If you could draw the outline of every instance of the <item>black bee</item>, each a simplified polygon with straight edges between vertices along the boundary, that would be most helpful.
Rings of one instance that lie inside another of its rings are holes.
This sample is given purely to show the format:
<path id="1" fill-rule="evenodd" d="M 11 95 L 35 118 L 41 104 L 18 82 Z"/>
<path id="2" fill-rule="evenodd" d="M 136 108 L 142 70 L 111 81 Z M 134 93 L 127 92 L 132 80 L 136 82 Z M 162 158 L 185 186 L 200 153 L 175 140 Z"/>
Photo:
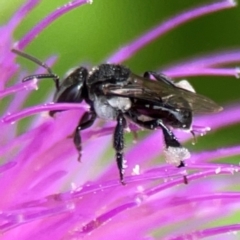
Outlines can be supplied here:
<path id="1" fill-rule="evenodd" d="M 49 72 L 46 74 L 36 74 L 25 77 L 22 81 L 28 81 L 34 78 L 52 78 L 56 86 L 56 90 L 54 98 L 54 102 L 80 103 L 84 100 L 90 106 L 90 110 L 84 113 L 79 122 L 73 135 L 74 144 L 79 154 L 79 161 L 81 157 L 81 139 L 80 132 L 93 124 L 97 117 L 108 120 L 116 120 L 117 124 L 113 136 L 113 146 L 116 152 L 116 160 L 119 171 L 121 183 L 124 184 L 124 162 L 123 158 L 124 142 L 124 130 L 127 126 L 127 119 L 144 128 L 153 130 L 161 128 L 162 130 L 166 147 L 165 151 L 168 161 L 174 164 L 178 167 L 184 167 L 184 160 L 190 156 L 188 150 L 182 146 L 168 126 L 191 131 L 192 120 L 195 113 L 208 113 L 217 112 L 222 109 L 216 103 L 204 96 L 197 94 L 174 82 L 165 75 L 150 71 L 145 72 L 143 77 L 133 74 L 130 69 L 122 65 L 112 64 L 102 64 L 94 68 L 90 71 L 83 67 L 78 67 L 71 72 L 62 82 L 59 82 L 59 78 L 46 64 L 31 56 L 18 50 L 12 49 L 13 52 L 26 58 L 45 68 Z M 57 111 L 51 111 L 49 115 L 53 116 Z"/>

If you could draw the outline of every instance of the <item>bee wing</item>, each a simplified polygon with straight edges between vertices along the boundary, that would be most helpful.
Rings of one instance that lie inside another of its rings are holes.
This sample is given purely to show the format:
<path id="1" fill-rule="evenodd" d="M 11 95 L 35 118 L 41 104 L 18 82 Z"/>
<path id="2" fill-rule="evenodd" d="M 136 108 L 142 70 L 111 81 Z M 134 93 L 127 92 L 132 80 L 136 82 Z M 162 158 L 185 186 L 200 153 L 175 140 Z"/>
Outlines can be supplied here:
<path id="1" fill-rule="evenodd" d="M 184 89 L 176 86 L 172 84 L 168 84 L 163 81 L 159 81 L 149 80 L 131 73 L 129 78 L 126 83 L 121 86 L 117 85 L 110 84 L 105 85 L 103 90 L 106 95 L 128 97 L 144 100 L 150 102 L 154 104 L 164 104 L 169 105 L 175 108 L 189 108 L 195 113 L 210 113 L 217 112 L 223 109 L 213 101 L 206 97 Z"/>
<path id="2" fill-rule="evenodd" d="M 210 99 L 202 95 L 190 92 L 186 90 L 182 89 L 179 88 L 178 93 L 169 98 L 168 101 L 171 105 L 176 106 L 176 108 L 179 106 L 181 106 L 181 100 L 182 98 L 186 100 L 188 103 L 193 113 L 215 113 L 221 111 L 223 108 Z"/>

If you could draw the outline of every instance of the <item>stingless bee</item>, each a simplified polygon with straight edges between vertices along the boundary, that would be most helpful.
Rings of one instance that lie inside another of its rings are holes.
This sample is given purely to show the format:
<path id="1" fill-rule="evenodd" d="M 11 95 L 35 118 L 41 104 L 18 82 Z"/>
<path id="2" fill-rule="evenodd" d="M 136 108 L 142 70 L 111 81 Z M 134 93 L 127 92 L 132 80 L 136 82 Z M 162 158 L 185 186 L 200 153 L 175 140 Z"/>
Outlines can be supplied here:
<path id="1" fill-rule="evenodd" d="M 54 80 L 56 88 L 54 98 L 54 102 L 59 103 L 80 103 L 84 100 L 90 107 L 89 111 L 84 113 L 75 129 L 73 136 L 74 143 L 79 155 L 79 161 L 81 157 L 81 131 L 91 126 L 97 118 L 108 120 L 116 120 L 117 123 L 113 135 L 113 146 L 116 152 L 116 159 L 121 183 L 124 184 L 124 130 L 127 126 L 127 120 L 132 122 L 146 129 L 154 130 L 155 129 L 162 129 L 165 145 L 165 153 L 169 162 L 179 167 L 184 167 L 184 160 L 190 156 L 188 150 L 181 145 L 169 127 L 182 129 L 191 131 L 192 120 L 195 113 L 211 113 L 219 111 L 223 109 L 210 99 L 204 96 L 194 93 L 193 89 L 184 87 L 179 83 L 175 83 L 169 78 L 162 74 L 150 71 L 145 72 L 143 76 L 139 76 L 131 72 L 131 70 L 123 65 L 111 64 L 102 64 L 89 71 L 84 67 L 77 67 L 60 82 L 59 77 L 52 72 L 51 68 L 34 57 L 15 49 L 11 50 L 17 54 L 32 61 L 46 69 L 49 72 L 45 74 L 36 74 L 25 77 L 22 82 L 28 81 L 33 79 L 50 78 Z M 57 111 L 51 111 L 49 115 L 53 116 Z"/>

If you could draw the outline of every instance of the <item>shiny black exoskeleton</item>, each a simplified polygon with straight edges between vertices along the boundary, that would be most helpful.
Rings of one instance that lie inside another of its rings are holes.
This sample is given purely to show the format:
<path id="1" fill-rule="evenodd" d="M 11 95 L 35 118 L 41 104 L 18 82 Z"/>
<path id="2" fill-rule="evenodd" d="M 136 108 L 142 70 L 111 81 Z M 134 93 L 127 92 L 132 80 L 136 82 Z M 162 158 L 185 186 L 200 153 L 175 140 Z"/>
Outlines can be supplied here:
<path id="1" fill-rule="evenodd" d="M 73 135 L 74 143 L 79 155 L 79 160 L 81 157 L 81 137 L 80 132 L 93 124 L 97 117 L 108 120 L 116 120 L 117 124 L 113 136 L 113 145 L 116 152 L 116 160 L 120 175 L 121 182 L 124 183 L 123 177 L 124 173 L 123 153 L 124 147 L 124 130 L 127 126 L 127 119 L 144 128 L 151 130 L 161 128 L 163 133 L 168 161 L 179 167 L 185 166 L 183 160 L 189 157 L 188 151 L 178 141 L 168 126 L 176 128 L 187 129 L 191 130 L 192 118 L 194 113 L 199 112 L 203 113 L 215 112 L 222 109 L 211 100 L 205 97 L 185 89 L 181 86 L 176 84 L 170 79 L 162 74 L 148 71 L 142 77 L 134 74 L 128 68 L 121 65 L 109 64 L 102 64 L 94 68 L 90 71 L 83 67 L 79 67 L 75 69 L 61 82 L 59 82 L 59 77 L 53 73 L 49 67 L 35 58 L 17 50 L 12 50 L 17 54 L 29 59 L 48 70 L 48 74 L 37 74 L 26 77 L 22 81 L 27 81 L 36 78 L 52 78 L 56 86 L 56 92 L 54 98 L 55 102 L 81 103 L 83 100 L 90 105 L 90 110 L 82 116 L 77 127 Z M 52 111 L 49 115 L 53 116 L 56 112 Z"/>

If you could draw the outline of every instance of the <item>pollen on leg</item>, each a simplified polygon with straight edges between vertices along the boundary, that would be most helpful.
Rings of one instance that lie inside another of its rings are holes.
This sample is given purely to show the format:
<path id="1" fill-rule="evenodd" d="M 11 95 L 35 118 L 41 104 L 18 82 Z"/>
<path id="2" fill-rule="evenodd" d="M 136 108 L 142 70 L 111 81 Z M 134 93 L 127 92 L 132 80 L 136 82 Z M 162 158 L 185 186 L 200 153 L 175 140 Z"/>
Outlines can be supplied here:
<path id="1" fill-rule="evenodd" d="M 189 149 L 187 149 L 183 147 L 167 147 L 164 151 L 164 155 L 167 163 L 171 164 L 175 166 L 179 166 L 183 160 L 190 158 L 190 154 L 188 150 Z"/>

